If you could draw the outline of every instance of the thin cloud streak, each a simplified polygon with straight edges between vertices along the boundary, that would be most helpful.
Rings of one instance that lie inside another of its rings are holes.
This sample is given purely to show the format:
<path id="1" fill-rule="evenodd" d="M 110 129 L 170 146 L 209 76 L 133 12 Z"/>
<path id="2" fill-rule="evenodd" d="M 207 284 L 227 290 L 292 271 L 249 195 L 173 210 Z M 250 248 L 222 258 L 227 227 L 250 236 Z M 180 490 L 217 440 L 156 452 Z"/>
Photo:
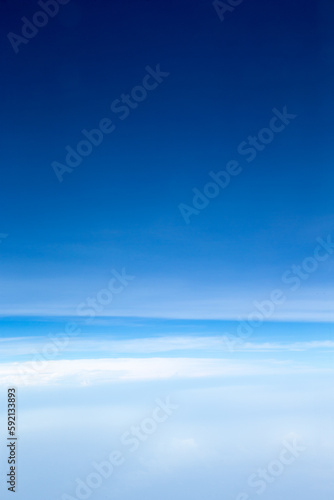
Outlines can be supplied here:
<path id="1" fill-rule="evenodd" d="M 188 357 L 193 357 L 192 351 L 214 351 L 216 355 L 223 354 L 228 350 L 225 345 L 223 336 L 164 336 L 153 338 L 142 338 L 126 340 L 111 340 L 107 338 L 93 335 L 90 339 L 73 338 L 63 351 L 61 357 L 66 357 L 66 353 L 75 353 L 78 358 L 87 353 L 102 353 L 110 356 L 122 354 L 134 355 L 151 354 L 170 352 L 187 354 Z M 239 346 L 235 346 L 234 351 L 245 352 L 257 352 L 278 351 L 291 352 L 315 350 L 321 350 L 330 351 L 334 350 L 334 340 L 321 340 L 294 342 L 245 342 Z M 50 343 L 50 337 L 39 337 L 35 336 L 27 338 L 21 337 L 0 339 L 2 357 L 15 355 L 16 360 L 21 356 L 31 355 L 35 351 L 41 351 L 46 343 Z"/>
<path id="2" fill-rule="evenodd" d="M 317 373 L 334 373 L 334 369 L 322 368 L 295 363 L 291 361 L 279 361 L 271 359 L 260 362 L 256 361 L 246 362 L 223 359 L 197 358 L 157 358 L 150 358 L 86 359 L 50 361 L 41 361 L 18 363 L 5 363 L 0 365 L 0 385 L 5 386 L 9 384 L 20 386 L 53 385 L 66 384 L 66 386 L 82 386 L 95 384 L 108 383 L 173 380 L 225 377 L 260 376 Z"/>

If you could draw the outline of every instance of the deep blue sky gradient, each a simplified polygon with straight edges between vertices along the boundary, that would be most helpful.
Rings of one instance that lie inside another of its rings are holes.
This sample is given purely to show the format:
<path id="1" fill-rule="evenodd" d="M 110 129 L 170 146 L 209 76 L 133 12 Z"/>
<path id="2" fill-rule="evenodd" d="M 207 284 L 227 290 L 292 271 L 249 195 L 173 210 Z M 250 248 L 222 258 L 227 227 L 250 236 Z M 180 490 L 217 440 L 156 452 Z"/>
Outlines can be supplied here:
<path id="1" fill-rule="evenodd" d="M 275 0 L 244 2 L 221 22 L 210 1 L 174 1 L 70 2 L 39 33 L 15 54 L 6 36 L 9 31 L 20 33 L 22 15 L 31 19 L 38 6 L 34 3 L 15 0 L 1 5 L 2 64 L 2 133 L 1 232 L 10 235 L 1 245 L 1 264 L 4 287 L 0 295 L 15 315 L 27 298 L 26 283 L 31 283 L 30 298 L 43 305 L 47 314 L 59 314 L 58 307 L 65 304 L 71 309 L 91 290 L 103 286 L 109 269 L 124 267 L 140 279 L 156 279 L 162 287 L 174 278 L 195 290 L 215 285 L 212 297 L 225 296 L 232 285 L 234 290 L 248 287 L 261 300 L 260 285 L 270 290 L 287 268 L 312 254 L 317 236 L 327 236 L 333 228 L 331 121 L 333 106 L 333 38 L 331 25 L 334 9 L 328 2 Z M 74 146 L 82 139 L 80 130 L 95 128 L 103 116 L 113 118 L 118 128 L 60 184 L 50 163 L 64 160 L 66 144 Z M 218 171 L 232 158 L 242 161 L 243 173 L 186 226 L 177 205 L 192 202 L 192 188 L 204 188 L 211 170 Z M 285 106 L 298 117 L 249 165 L 236 151 L 239 143 L 268 125 L 274 107 L 281 109 Z M 110 103 L 142 82 L 147 64 L 171 73 L 123 123 L 110 110 Z M 327 266 L 314 277 L 316 287 L 328 287 L 331 266 Z M 187 292 L 171 287 L 173 297 Z"/>

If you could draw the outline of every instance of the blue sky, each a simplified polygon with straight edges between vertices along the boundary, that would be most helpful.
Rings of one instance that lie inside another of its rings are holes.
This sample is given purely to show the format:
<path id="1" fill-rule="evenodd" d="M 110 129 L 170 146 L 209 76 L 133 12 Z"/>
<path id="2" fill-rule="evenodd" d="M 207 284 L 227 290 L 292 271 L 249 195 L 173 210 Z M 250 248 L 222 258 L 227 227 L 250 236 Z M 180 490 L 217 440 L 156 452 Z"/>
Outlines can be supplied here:
<path id="1" fill-rule="evenodd" d="M 93 10 L 85 2 L 64 4 L 55 18 L 15 54 L 5 35 L 10 30 L 19 33 L 21 15 L 34 15 L 34 7 L 16 1 L 18 7 L 2 6 L 3 62 L 7 69 L 3 89 L 3 114 L 6 125 L 3 135 L 2 211 L 4 215 L 0 231 L 9 235 L 1 246 L 2 279 L 5 284 L 1 303 L 15 315 L 27 302 L 26 286 L 30 288 L 30 314 L 42 308 L 45 314 L 58 314 L 75 307 L 82 294 L 101 287 L 110 269 L 124 267 L 138 278 L 134 287 L 140 295 L 143 287 L 157 288 L 157 300 L 164 289 L 176 301 L 199 292 L 200 284 L 206 286 L 211 300 L 246 288 L 261 296 L 261 287 L 270 287 L 288 267 L 312 253 L 316 238 L 331 233 L 333 218 L 330 187 L 333 176 L 330 150 L 331 72 L 332 41 L 326 20 L 326 3 L 296 2 L 243 3 L 221 23 L 210 1 L 171 3 L 166 10 L 161 2 L 123 2 Z M 113 119 L 117 127 L 60 185 L 50 163 L 64 160 L 66 144 L 74 147 L 82 139 L 81 129 L 93 129 L 104 116 Z M 232 159 L 240 160 L 244 171 L 186 226 L 178 208 L 179 203 L 191 204 L 193 187 L 200 189 L 209 181 L 209 171 L 220 171 Z M 110 104 L 143 80 L 146 65 L 157 66 L 171 74 L 122 122 L 110 109 Z M 285 107 L 298 117 L 249 163 L 237 153 L 238 144 L 268 125 L 274 107 L 281 110 Z M 327 264 L 307 287 L 329 288 L 331 265 Z"/>
<path id="2" fill-rule="evenodd" d="M 151 414 L 158 398 L 170 397 L 180 408 L 132 455 L 127 455 L 125 466 L 88 497 L 103 500 L 115 494 L 124 500 L 136 498 L 174 498 L 250 500 L 257 495 L 247 483 L 249 477 L 278 456 L 291 432 L 307 450 L 268 486 L 263 496 L 271 499 L 329 497 L 332 492 L 334 438 L 332 400 L 334 335 L 333 324 L 334 216 L 332 199 L 333 23 L 334 6 L 324 0 L 242 1 L 220 19 L 211 1 L 126 0 L 119 2 L 72 0 L 56 6 L 58 12 L 28 40 L 13 47 L 12 37 L 26 33 L 21 27 L 41 10 L 41 3 L 14 0 L 0 4 L 2 90 L 0 268 L 0 400 L 5 402 L 6 387 L 16 385 L 19 391 L 20 479 L 17 498 L 73 500 L 76 477 L 83 478 L 119 444 L 122 433 Z M 90 153 L 78 159 L 79 145 L 93 129 L 96 145 L 88 145 Z M 76 168 L 66 162 L 67 147 L 77 160 Z M 5 413 L 0 411 L 0 425 L 5 429 Z M 229 172 L 228 186 L 218 184 Z M 60 175 L 54 164 L 66 166 Z M 0 454 L 1 465 L 7 466 L 4 454 Z"/>

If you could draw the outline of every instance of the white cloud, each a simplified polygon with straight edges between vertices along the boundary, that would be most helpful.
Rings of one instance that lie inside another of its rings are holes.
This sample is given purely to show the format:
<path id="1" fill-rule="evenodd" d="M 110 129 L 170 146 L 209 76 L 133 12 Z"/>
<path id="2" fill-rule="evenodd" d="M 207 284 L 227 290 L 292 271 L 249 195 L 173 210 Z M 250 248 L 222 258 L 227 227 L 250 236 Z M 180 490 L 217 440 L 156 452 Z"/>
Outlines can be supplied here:
<path id="1" fill-rule="evenodd" d="M 130 382 L 156 380 L 173 380 L 191 378 L 222 377 L 268 375 L 277 375 L 311 373 L 332 373 L 334 370 L 312 367 L 304 365 L 299 365 L 289 361 L 280 361 L 270 360 L 246 362 L 223 359 L 197 358 L 121 358 L 117 359 L 85 359 L 29 362 L 17 362 L 0 364 L 0 385 L 57 385 L 63 383 L 70 385 L 89 385 L 110 382 L 116 383 L 121 382 Z"/>
<path id="2" fill-rule="evenodd" d="M 229 349 L 224 340 L 225 333 L 223 331 L 221 336 L 186 336 L 182 335 L 176 336 L 165 336 L 149 338 L 142 338 L 123 340 L 114 340 L 93 334 L 90 338 L 69 338 L 68 343 L 65 348 L 57 351 L 52 360 L 60 359 L 74 353 L 76 357 L 82 358 L 95 353 L 103 353 L 103 357 L 125 355 L 145 355 L 169 352 L 187 352 L 188 357 L 191 351 L 213 352 L 217 355 L 226 353 Z M 288 342 L 243 342 L 233 344 L 233 351 L 247 351 L 252 352 L 259 351 L 305 351 L 317 349 L 328 350 L 334 350 L 334 340 L 316 340 L 314 341 Z M 53 344 L 52 338 L 57 339 L 56 334 L 52 337 L 21 337 L 0 339 L 1 347 L 1 352 L 3 359 L 10 357 L 19 360 L 19 356 L 29 356 L 33 358 L 36 352 L 42 353 L 44 348 Z"/>

